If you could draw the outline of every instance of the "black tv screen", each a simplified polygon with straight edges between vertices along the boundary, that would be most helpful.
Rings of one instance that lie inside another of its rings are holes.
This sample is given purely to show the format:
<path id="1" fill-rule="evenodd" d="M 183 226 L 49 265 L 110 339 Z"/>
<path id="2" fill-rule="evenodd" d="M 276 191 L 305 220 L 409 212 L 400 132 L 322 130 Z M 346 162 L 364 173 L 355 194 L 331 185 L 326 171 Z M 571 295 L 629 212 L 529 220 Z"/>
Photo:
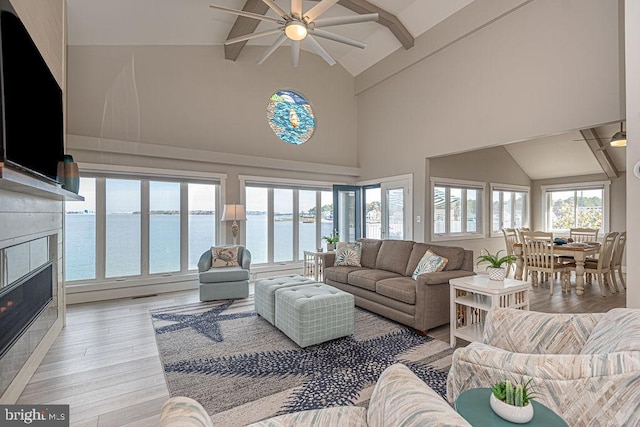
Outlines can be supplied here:
<path id="1" fill-rule="evenodd" d="M 63 97 L 61 89 L 28 32 L 8 0 L 0 0 L 0 57 L 1 65 L 0 92 L 2 99 L 1 107 L 3 160 L 9 166 L 20 169 L 45 179 L 56 179 L 58 161 L 62 160 L 64 152 L 63 125 Z"/>

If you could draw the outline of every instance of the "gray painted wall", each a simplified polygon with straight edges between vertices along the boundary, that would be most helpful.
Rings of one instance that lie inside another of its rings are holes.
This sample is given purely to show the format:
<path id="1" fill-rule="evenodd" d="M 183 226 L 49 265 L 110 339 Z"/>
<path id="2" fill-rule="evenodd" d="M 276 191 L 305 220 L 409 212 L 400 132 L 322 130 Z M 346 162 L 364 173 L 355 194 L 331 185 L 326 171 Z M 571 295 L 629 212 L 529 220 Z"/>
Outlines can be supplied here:
<path id="1" fill-rule="evenodd" d="M 358 94 L 358 156 L 364 179 L 408 173 L 414 173 L 414 215 L 426 217 L 425 158 L 514 142 L 615 121 L 624 116 L 620 75 L 619 4 L 617 0 L 590 1 L 572 0 L 500 1 L 477 0 L 433 30 L 425 32 L 419 39 L 431 39 L 432 51 L 424 51 L 422 60 L 410 51 L 400 51 L 380 63 L 371 73 L 378 72 L 377 83 L 368 82 Z M 474 10 L 492 9 L 492 4 L 509 5 L 517 8 L 472 31 L 469 23 L 475 19 Z M 414 222 L 414 239 L 429 239 L 426 222 Z M 360 87 L 367 74 L 356 80 L 356 87 Z M 398 60 L 406 69 L 391 65 Z"/>
<path id="2" fill-rule="evenodd" d="M 68 50 L 68 134 L 80 135 L 195 149 L 346 166 L 357 167 L 356 146 L 356 106 L 353 77 L 340 66 L 328 67 L 320 57 L 302 51 L 299 69 L 292 67 L 289 50 L 279 50 L 260 67 L 248 60 L 259 55 L 248 52 L 235 62 L 225 60 L 221 46 L 70 46 Z M 300 146 L 289 145 L 279 140 L 268 125 L 266 108 L 270 97 L 277 89 L 295 89 L 307 97 L 313 107 L 318 124 L 316 132 L 308 142 Z"/>

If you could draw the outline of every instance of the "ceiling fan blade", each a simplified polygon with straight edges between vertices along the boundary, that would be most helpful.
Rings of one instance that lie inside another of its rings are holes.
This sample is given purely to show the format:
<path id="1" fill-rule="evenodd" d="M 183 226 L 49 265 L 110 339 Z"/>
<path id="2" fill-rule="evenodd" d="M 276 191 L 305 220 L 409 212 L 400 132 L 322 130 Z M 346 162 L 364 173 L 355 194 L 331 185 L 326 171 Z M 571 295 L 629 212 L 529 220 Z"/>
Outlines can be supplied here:
<path id="1" fill-rule="evenodd" d="M 257 38 L 274 34 L 280 33 L 284 34 L 283 31 L 283 27 L 280 28 L 254 33 L 249 34 L 229 39 L 224 42 L 225 45 L 228 45 L 249 40 Z"/>
<path id="2" fill-rule="evenodd" d="M 296 18 L 301 19 L 302 19 L 302 0 L 291 0 L 291 15 Z"/>
<path id="3" fill-rule="evenodd" d="M 279 24 L 284 24 L 284 21 L 254 13 L 238 10 L 221 7 L 213 5 L 208 6 L 213 9 L 219 10 L 233 14 L 250 18 Z"/>
<path id="4" fill-rule="evenodd" d="M 313 21 L 314 28 L 318 28 L 332 26 L 356 23 L 375 21 L 379 20 L 379 15 L 376 13 L 370 13 L 372 14 L 367 14 L 347 16 L 324 18 Z"/>
<path id="5" fill-rule="evenodd" d="M 336 4 L 339 0 L 321 0 L 320 2 L 304 14 L 304 18 L 307 23 L 314 21 L 316 18 L 325 12 L 331 7 Z"/>
<path id="6" fill-rule="evenodd" d="M 280 16 L 287 21 L 291 20 L 287 13 L 274 2 L 275 1 L 269 0 L 261 0 L 266 4 Z"/>
<path id="7" fill-rule="evenodd" d="M 326 51 L 318 42 L 314 37 L 308 34 L 304 40 L 308 41 L 311 46 L 316 52 L 320 56 L 330 65 L 332 66 L 336 64 L 336 62 Z"/>
<path id="8" fill-rule="evenodd" d="M 298 67 L 299 62 L 300 50 L 300 41 L 292 41 L 292 59 L 293 65 L 294 67 Z"/>
<path id="9" fill-rule="evenodd" d="M 342 43 L 355 47 L 363 49 L 366 47 L 366 44 L 358 41 L 352 40 L 352 39 L 322 30 L 311 30 L 311 33 L 315 36 L 321 37 L 327 39 Z"/>
<path id="10" fill-rule="evenodd" d="M 282 32 L 282 33 L 278 38 L 264 53 L 259 59 L 256 64 L 261 64 L 280 46 L 287 38 L 284 32 Z"/>

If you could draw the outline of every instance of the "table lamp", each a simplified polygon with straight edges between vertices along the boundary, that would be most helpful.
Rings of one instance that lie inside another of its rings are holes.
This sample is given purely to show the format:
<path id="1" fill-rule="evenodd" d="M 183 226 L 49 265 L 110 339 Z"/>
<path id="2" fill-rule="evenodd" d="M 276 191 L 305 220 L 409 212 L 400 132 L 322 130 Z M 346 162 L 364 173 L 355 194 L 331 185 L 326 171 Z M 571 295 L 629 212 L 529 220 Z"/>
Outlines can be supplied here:
<path id="1" fill-rule="evenodd" d="M 246 220 L 246 215 L 244 205 L 236 204 L 225 204 L 223 213 L 221 221 L 233 221 L 231 229 L 233 237 L 233 244 L 236 245 L 238 232 L 239 232 L 239 227 L 237 223 L 238 220 Z"/>

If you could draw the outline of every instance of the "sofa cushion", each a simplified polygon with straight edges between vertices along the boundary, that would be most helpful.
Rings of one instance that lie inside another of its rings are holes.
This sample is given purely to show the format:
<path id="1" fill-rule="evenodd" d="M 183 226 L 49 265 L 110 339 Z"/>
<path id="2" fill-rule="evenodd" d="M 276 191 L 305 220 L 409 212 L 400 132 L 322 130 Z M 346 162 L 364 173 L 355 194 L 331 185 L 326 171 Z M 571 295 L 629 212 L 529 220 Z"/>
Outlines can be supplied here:
<path id="1" fill-rule="evenodd" d="M 431 285 L 448 284 L 450 280 L 455 278 L 471 276 L 477 274 L 471 271 L 463 270 L 456 270 L 454 271 L 443 271 L 437 272 L 418 275 L 416 280 L 422 285 Z"/>
<path id="2" fill-rule="evenodd" d="M 333 281 L 344 283 L 348 283 L 348 274 L 354 271 L 363 270 L 365 269 L 363 267 L 343 266 L 333 266 L 329 267 L 326 267 L 324 271 L 324 277 Z"/>
<path id="3" fill-rule="evenodd" d="M 412 251 L 408 261 L 407 267 L 405 273 L 406 276 L 412 276 L 419 263 L 426 252 L 431 246 L 431 245 L 423 243 L 418 243 L 414 243 Z"/>
<path id="4" fill-rule="evenodd" d="M 360 270 L 349 273 L 347 283 L 351 285 L 363 288 L 372 291 L 376 292 L 376 282 L 393 277 L 400 277 L 399 274 L 383 270 L 371 269 L 363 269 L 365 270 Z"/>
<path id="5" fill-rule="evenodd" d="M 463 247 L 447 246 L 431 245 L 430 250 L 436 254 L 443 257 L 448 259 L 447 265 L 445 267 L 443 271 L 460 270 L 462 267 L 465 254 L 465 251 Z"/>
<path id="6" fill-rule="evenodd" d="M 607 311 L 593 329 L 580 354 L 593 354 L 610 353 L 626 351 L 636 351 L 640 350 L 640 310 L 627 308 L 618 308 Z"/>
<path id="7" fill-rule="evenodd" d="M 394 272 L 402 275 L 406 275 L 406 269 L 409 258 L 413 249 L 414 241 L 392 240 L 383 240 L 376 261 L 376 269 L 384 270 Z"/>
<path id="8" fill-rule="evenodd" d="M 351 266 L 360 267 L 361 250 L 361 246 L 360 242 L 338 242 L 336 252 L 334 266 Z"/>
<path id="9" fill-rule="evenodd" d="M 240 267 L 220 267 L 216 268 L 212 268 L 208 271 L 199 273 L 199 279 L 200 283 L 214 283 L 229 282 L 249 280 L 249 270 L 243 269 Z"/>
<path id="10" fill-rule="evenodd" d="M 442 271 L 445 267 L 448 261 L 448 259 L 436 254 L 430 250 L 427 251 L 422 258 L 418 264 L 412 275 L 412 279 L 416 280 L 418 275 L 425 273 L 430 273 Z"/>
<path id="11" fill-rule="evenodd" d="M 376 239 L 372 239 L 362 238 L 357 241 L 361 243 L 361 259 L 360 264 L 364 267 L 375 269 L 377 256 L 383 240 Z"/>
<path id="12" fill-rule="evenodd" d="M 396 277 L 398 278 L 393 278 L 381 280 L 376 283 L 376 292 L 381 295 L 410 304 L 415 304 L 416 300 L 416 282 L 412 278 L 404 277 Z"/>

